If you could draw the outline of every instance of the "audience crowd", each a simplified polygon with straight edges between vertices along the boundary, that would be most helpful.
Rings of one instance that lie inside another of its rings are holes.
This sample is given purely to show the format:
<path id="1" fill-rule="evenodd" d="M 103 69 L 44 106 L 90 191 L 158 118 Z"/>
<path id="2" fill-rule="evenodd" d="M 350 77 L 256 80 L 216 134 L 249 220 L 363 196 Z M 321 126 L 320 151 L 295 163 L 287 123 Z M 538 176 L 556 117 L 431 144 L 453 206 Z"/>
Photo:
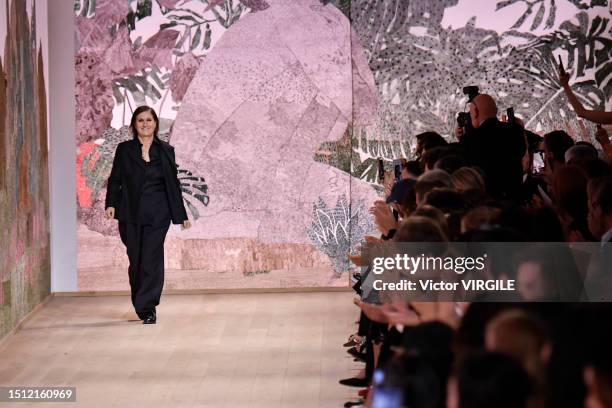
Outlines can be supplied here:
<path id="1" fill-rule="evenodd" d="M 362 269 L 354 277 L 359 316 L 356 331 L 344 346 L 355 360 L 365 364 L 356 376 L 339 381 L 345 386 L 356 387 L 354 400 L 344 405 L 380 408 L 561 408 L 565 407 L 612 408 L 612 306 L 604 302 L 552 302 L 546 295 L 546 266 L 526 252 L 519 274 L 542 276 L 522 288 L 522 302 L 422 302 L 391 299 L 366 284 L 373 274 L 358 253 L 349 258 Z M 452 142 L 434 132 L 418 134 L 414 161 L 403 161 L 400 175 L 391 188 L 386 199 L 375 202 L 370 211 L 382 236 L 364 236 L 365 242 L 562 242 L 571 243 L 590 242 L 609 249 L 612 241 L 612 149 L 607 131 L 598 125 L 594 140 L 575 140 L 563 130 L 552 131 L 541 136 L 524 128 L 521 120 L 500 121 L 495 100 L 485 93 L 469 99 L 471 127 L 457 128 Z M 610 123 L 610 114 L 585 111 L 572 93 L 565 76 L 560 79 L 568 97 L 578 114 L 602 123 Z M 601 296 L 584 300 L 605 300 L 612 297 L 611 287 L 601 287 Z M 611 258 L 604 258 L 599 274 L 612 274 Z"/>

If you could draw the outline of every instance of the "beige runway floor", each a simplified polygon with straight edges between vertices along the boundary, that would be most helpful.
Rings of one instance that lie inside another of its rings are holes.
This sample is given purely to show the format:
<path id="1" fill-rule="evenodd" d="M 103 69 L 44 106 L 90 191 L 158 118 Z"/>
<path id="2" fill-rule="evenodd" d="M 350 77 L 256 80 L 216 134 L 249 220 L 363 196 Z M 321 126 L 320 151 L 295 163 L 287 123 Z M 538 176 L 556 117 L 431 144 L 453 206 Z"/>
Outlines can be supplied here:
<path id="1" fill-rule="evenodd" d="M 356 390 L 338 385 L 338 379 L 355 375 L 360 366 L 352 360 L 341 345 L 355 329 L 358 310 L 351 302 L 352 294 L 347 292 L 307 293 L 164 295 L 158 310 L 158 324 L 143 326 L 134 314 L 128 296 L 82 297 L 55 297 L 32 317 L 18 332 L 0 345 L 0 386 L 75 386 L 77 391 L 77 403 L 0 403 L 0 406 L 35 407 L 51 406 L 78 407 L 339 407 L 356 394 Z"/>

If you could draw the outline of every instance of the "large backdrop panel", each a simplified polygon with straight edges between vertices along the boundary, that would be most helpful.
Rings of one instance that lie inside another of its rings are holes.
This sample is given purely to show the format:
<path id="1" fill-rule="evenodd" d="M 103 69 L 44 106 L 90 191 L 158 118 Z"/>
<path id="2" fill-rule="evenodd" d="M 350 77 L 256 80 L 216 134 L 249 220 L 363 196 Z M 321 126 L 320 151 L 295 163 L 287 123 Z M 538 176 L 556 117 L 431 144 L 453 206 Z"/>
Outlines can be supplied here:
<path id="1" fill-rule="evenodd" d="M 195 226 L 186 232 L 172 227 L 166 243 L 166 287 L 180 289 L 337 286 L 347 284 L 347 255 L 373 227 L 366 208 L 385 191 L 378 179 L 378 158 L 384 159 L 387 169 L 394 158 L 411 157 L 415 134 L 432 129 L 451 139 L 457 112 L 466 109 L 461 87 L 474 84 L 497 98 L 501 110 L 512 106 L 533 132 L 564 129 L 579 139 L 590 139 L 591 129 L 576 119 L 560 90 L 556 61 L 559 55 L 572 75 L 572 84 L 585 105 L 595 108 L 611 107 L 610 14 L 606 2 L 573 0 L 501 1 L 443 0 L 439 1 L 373 0 L 76 0 L 76 63 L 78 230 L 78 282 L 80 290 L 127 290 L 127 258 L 117 234 L 116 222 L 103 219 L 105 187 L 116 145 L 131 137 L 128 126 L 132 111 L 140 104 L 154 106 L 161 119 L 161 137 L 175 146 L 185 201 Z"/>
<path id="2" fill-rule="evenodd" d="M 47 81 L 48 75 L 47 52 L 47 13 L 46 2 L 39 1 L 7 0 L 0 7 L 0 339 L 14 327 L 48 295 L 50 291 L 49 182 L 47 126 Z"/>

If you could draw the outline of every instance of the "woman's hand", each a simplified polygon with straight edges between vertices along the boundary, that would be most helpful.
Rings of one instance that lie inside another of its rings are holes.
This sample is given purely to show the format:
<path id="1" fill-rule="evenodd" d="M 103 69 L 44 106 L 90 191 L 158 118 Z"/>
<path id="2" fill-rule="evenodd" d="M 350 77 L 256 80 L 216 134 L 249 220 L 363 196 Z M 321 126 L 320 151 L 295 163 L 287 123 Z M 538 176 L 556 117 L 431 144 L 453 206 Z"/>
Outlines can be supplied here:
<path id="1" fill-rule="evenodd" d="M 374 204 L 370 209 L 370 212 L 374 217 L 375 222 L 378 228 L 383 234 L 387 235 L 391 229 L 397 229 L 397 223 L 390 208 L 385 201 L 381 200 L 377 200 Z"/>
<path id="2" fill-rule="evenodd" d="M 565 73 L 560 73 L 559 77 L 559 81 L 562 86 L 565 87 L 569 85 L 569 82 L 570 76 L 567 72 Z"/>
<path id="3" fill-rule="evenodd" d="M 113 207 L 107 207 L 105 213 L 107 219 L 113 219 L 115 214 L 115 208 Z"/>
<path id="4" fill-rule="evenodd" d="M 181 228 L 183 230 L 191 228 L 192 224 L 191 224 L 190 220 L 185 220 L 182 225 Z"/>

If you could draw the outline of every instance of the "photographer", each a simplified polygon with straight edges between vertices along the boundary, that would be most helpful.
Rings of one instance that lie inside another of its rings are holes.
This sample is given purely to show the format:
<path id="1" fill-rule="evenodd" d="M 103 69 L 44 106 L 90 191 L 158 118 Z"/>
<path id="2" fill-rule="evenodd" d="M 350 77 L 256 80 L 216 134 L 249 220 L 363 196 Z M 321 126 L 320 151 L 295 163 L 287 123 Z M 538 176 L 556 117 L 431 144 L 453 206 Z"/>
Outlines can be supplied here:
<path id="1" fill-rule="evenodd" d="M 470 119 L 474 130 L 466 133 L 461 137 L 460 142 L 465 149 L 469 162 L 483 170 L 486 177 L 486 185 L 487 191 L 491 197 L 516 202 L 520 201 L 523 170 L 522 169 L 522 162 L 526 149 L 526 143 L 522 128 L 518 124 L 501 122 L 497 118 L 497 106 L 493 98 L 486 94 L 478 94 L 470 100 Z"/>

